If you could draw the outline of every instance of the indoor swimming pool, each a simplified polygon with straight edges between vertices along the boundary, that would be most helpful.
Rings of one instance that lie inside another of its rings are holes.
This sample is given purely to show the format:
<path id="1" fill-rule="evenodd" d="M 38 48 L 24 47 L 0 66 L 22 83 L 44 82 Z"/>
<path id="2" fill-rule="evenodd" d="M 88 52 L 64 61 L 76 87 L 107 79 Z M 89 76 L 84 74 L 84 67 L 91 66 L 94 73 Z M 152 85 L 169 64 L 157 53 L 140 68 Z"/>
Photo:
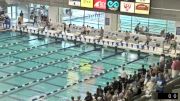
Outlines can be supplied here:
<path id="1" fill-rule="evenodd" d="M 35 36 L 26 34 L 21 36 L 18 32 L 1 32 L 0 35 L 0 85 L 0 101 L 30 101 L 34 99 L 44 97 L 45 101 L 70 101 L 71 96 L 81 96 L 83 99 L 85 96 L 87 91 L 94 92 L 99 85 L 105 86 L 107 82 L 113 81 L 113 77 L 118 77 L 120 74 L 122 65 L 124 65 L 125 69 L 129 74 L 133 74 L 134 71 L 140 69 L 143 64 L 148 69 L 150 64 L 157 63 L 159 60 L 159 56 L 151 55 L 143 53 L 138 57 L 136 52 L 130 51 L 118 50 L 118 53 L 116 55 L 113 48 L 103 48 L 103 52 L 101 46 L 97 46 L 97 48 L 94 48 L 93 45 L 85 44 L 80 42 L 76 44 L 70 41 L 55 42 L 55 40 L 50 38 L 39 39 Z"/>

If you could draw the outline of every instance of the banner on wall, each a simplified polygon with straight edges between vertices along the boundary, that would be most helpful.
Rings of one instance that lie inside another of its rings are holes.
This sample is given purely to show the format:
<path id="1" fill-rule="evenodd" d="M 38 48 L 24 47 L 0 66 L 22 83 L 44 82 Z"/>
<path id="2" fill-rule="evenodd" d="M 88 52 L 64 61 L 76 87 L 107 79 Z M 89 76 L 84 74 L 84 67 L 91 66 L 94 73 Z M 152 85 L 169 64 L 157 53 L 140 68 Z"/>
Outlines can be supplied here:
<path id="1" fill-rule="evenodd" d="M 113 11 L 118 11 L 120 8 L 120 0 L 107 0 L 107 4 L 105 5 L 107 5 L 107 9 Z"/>
<path id="2" fill-rule="evenodd" d="M 150 3 L 150 0 L 136 0 L 136 2 L 143 3 Z"/>
<path id="3" fill-rule="evenodd" d="M 121 4 L 120 12 L 121 10 L 121 12 L 134 13 L 135 10 L 134 9 L 135 6 L 133 5 L 135 5 L 134 2 L 126 2 L 122 1 Z"/>
<path id="4" fill-rule="evenodd" d="M 74 6 L 80 6 L 80 1 L 82 0 L 69 0 L 69 5 Z"/>
<path id="5" fill-rule="evenodd" d="M 106 10 L 106 0 L 94 0 L 94 8 L 99 9 Z"/>
<path id="6" fill-rule="evenodd" d="M 81 0 L 81 7 L 92 8 L 93 8 L 93 0 Z"/>
<path id="7" fill-rule="evenodd" d="M 135 3 L 135 13 L 138 14 L 147 14 L 148 16 L 150 8 L 150 4 L 140 3 Z"/>

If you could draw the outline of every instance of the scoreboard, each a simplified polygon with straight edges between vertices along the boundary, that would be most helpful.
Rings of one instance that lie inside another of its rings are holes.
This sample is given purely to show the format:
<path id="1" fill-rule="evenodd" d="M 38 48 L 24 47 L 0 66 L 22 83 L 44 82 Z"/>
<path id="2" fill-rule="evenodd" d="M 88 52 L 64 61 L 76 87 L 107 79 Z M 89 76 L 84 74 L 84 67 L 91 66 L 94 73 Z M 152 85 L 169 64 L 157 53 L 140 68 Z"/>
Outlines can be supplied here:
<path id="1" fill-rule="evenodd" d="M 152 1 L 148 0 L 69 0 L 69 4 L 70 6 L 74 6 L 86 8 L 96 9 L 115 12 L 120 12 L 139 14 L 149 15 L 150 9 L 150 2 Z"/>

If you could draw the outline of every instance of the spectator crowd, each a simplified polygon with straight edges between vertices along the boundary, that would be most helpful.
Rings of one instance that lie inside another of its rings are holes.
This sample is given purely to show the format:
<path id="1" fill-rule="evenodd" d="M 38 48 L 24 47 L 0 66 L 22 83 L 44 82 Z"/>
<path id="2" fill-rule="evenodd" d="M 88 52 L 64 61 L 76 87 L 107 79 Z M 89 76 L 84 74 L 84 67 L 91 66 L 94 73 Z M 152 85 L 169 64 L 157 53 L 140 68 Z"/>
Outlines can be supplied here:
<path id="1" fill-rule="evenodd" d="M 132 98 L 135 96 L 142 94 L 146 97 L 149 98 L 151 97 L 153 92 L 162 93 L 164 92 L 164 88 L 168 81 L 179 76 L 180 70 L 180 57 L 175 58 L 165 59 L 165 55 L 162 54 L 160 57 L 159 62 L 156 64 L 154 64 L 149 66 L 149 69 L 145 69 L 144 65 L 142 65 L 142 68 L 137 70 L 136 72 L 135 70 L 133 75 L 131 74 L 129 74 L 129 76 L 124 67 L 122 68 L 121 75 L 118 77 L 113 77 L 113 81 L 111 82 L 107 82 L 105 87 L 103 89 L 100 84 L 97 89 L 95 94 L 90 93 L 92 92 L 87 92 L 86 95 L 86 97 L 82 100 L 80 96 L 78 96 L 77 100 L 73 97 L 71 97 L 71 100 L 73 101 L 132 101 Z"/>

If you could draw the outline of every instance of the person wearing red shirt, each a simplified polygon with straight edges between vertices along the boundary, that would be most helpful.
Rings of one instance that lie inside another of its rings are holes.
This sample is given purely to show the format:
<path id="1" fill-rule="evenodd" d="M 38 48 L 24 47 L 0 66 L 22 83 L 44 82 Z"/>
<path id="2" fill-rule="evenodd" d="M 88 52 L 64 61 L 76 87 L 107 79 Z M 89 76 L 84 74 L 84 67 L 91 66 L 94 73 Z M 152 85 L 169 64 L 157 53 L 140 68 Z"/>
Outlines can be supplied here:
<path id="1" fill-rule="evenodd" d="M 171 66 L 172 70 L 172 78 L 174 78 L 178 76 L 180 72 L 180 57 L 179 57 L 175 60 L 173 60 L 173 62 Z"/>

